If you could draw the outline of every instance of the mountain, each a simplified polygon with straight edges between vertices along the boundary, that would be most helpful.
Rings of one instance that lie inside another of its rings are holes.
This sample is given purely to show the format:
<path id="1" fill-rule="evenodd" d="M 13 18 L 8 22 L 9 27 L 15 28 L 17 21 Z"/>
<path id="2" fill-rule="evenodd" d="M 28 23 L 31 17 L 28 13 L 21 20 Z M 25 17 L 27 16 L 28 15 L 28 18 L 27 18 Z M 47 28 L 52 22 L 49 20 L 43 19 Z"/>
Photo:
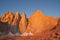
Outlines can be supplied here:
<path id="1" fill-rule="evenodd" d="M 9 30 L 10 33 L 11 32 L 14 34 L 19 33 L 25 35 L 24 33 L 28 33 L 29 36 L 30 32 L 32 34 L 42 33 L 48 31 L 52 29 L 58 24 L 59 24 L 58 21 L 59 19 L 52 16 L 45 16 L 41 10 L 38 10 L 36 11 L 28 18 L 26 18 L 26 14 L 24 13 L 22 13 L 22 17 L 19 13 L 20 12 L 16 12 L 16 14 L 12 13 L 13 12 L 8 12 L 3 15 L 0 19 L 0 23 L 1 21 L 0 26 L 1 28 L 0 29 L 5 30 L 7 31 L 5 32 L 9 33 L 7 32 Z M 9 29 L 7 30 L 7 29 L 4 28 L 8 28 Z M 6 26 L 7 24 L 9 26 Z M 3 24 L 4 26 L 2 26 Z M 6 25 L 5 25 L 5 24 L 6 24 Z"/>
<path id="2" fill-rule="evenodd" d="M 18 27 L 20 19 L 20 15 L 19 12 L 16 12 L 15 16 L 12 12 L 8 12 L 4 14 L 1 19 L 1 22 L 9 24 L 10 28 L 10 30 L 9 28 L 10 32 L 15 33 L 19 31 L 19 25 Z M 3 30 L 4 30 L 4 29 L 3 28 Z"/>
<path id="3" fill-rule="evenodd" d="M 21 33 L 22 33 L 26 32 L 27 26 L 27 21 L 26 14 L 24 12 L 21 17 L 21 19 L 19 23 L 19 28 Z"/>
<path id="4" fill-rule="evenodd" d="M 19 22 L 21 18 L 20 14 L 18 13 L 20 12 L 16 12 L 16 14 L 14 16 L 13 20 L 11 24 L 11 31 L 12 33 L 16 33 L 19 32 Z"/>
<path id="5" fill-rule="evenodd" d="M 0 33 L 4 34 L 3 35 L 8 33 L 10 31 L 10 27 L 9 24 L 8 24 L 4 22 L 1 22 L 0 20 Z"/>
<path id="6" fill-rule="evenodd" d="M 44 27 L 43 23 L 44 19 L 43 21 L 44 17 L 43 13 L 39 10 L 35 11 L 37 12 L 34 12 L 30 18 L 28 18 L 28 26 L 27 30 L 29 30 L 34 33 L 35 33 L 42 30 L 43 25 Z"/>
<path id="7" fill-rule="evenodd" d="M 16 12 L 16 15 L 15 13 L 13 21 L 11 25 L 18 26 L 19 25 L 19 21 L 21 18 L 20 14 L 18 13 L 20 12 Z"/>
<path id="8" fill-rule="evenodd" d="M 2 22 L 8 22 L 6 23 L 11 24 L 12 20 L 13 20 L 14 14 L 12 12 L 8 12 L 4 14 L 1 19 Z"/>
<path id="9" fill-rule="evenodd" d="M 38 10 L 37 11 L 33 13 L 33 15 L 29 18 L 28 19 L 28 23 L 27 30 L 33 32 L 31 33 L 36 33 L 41 32 L 52 29 L 57 23 L 56 18 L 52 17 L 50 17 L 43 15 L 42 11 Z"/>

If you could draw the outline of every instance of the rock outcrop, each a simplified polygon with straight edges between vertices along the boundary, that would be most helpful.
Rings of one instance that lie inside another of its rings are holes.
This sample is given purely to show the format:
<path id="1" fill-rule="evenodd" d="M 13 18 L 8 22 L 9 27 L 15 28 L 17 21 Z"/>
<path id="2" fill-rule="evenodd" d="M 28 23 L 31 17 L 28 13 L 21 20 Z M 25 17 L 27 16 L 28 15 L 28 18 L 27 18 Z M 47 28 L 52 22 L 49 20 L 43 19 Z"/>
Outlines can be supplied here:
<path id="1" fill-rule="evenodd" d="M 32 32 L 35 33 L 39 31 L 41 32 L 42 28 L 44 28 L 43 21 L 44 21 L 44 17 L 43 13 L 39 10 L 38 10 L 34 13 L 33 14 L 29 19 L 28 17 L 28 26 L 27 30 Z"/>
<path id="2" fill-rule="evenodd" d="M 36 33 L 42 33 L 42 32 L 49 31 L 51 29 L 54 28 L 58 23 L 57 21 L 59 20 L 53 17 L 53 16 L 48 17 L 48 16 L 43 15 L 43 13 L 40 10 L 38 10 L 32 14 L 32 16 L 28 18 L 26 18 L 26 14 L 24 13 L 22 14 L 22 16 L 20 16 L 19 12 L 16 12 L 16 14 L 13 14 L 12 12 L 8 12 L 2 16 L 2 18 L 0 18 L 0 22 L 2 22 L 2 23 L 7 23 L 9 25 L 10 28 L 9 30 L 10 32 L 14 33 L 14 34 L 18 32 L 20 32 L 20 33 L 25 35 L 27 33 L 29 34 L 29 33 L 36 34 Z M 5 30 L 5 29 L 4 29 Z M 24 33 L 25 33 L 25 34 Z"/>
<path id="3" fill-rule="evenodd" d="M 6 23 L 11 24 L 12 20 L 13 20 L 14 14 L 12 12 L 8 12 L 2 16 L 1 21 L 4 22 L 8 22 Z"/>
<path id="4" fill-rule="evenodd" d="M 52 29 L 57 23 L 56 19 L 53 17 L 44 16 L 42 12 L 39 10 L 38 10 L 34 13 L 33 14 L 29 19 L 28 17 L 28 22 L 27 31 L 30 32 L 31 30 L 32 33 L 36 33 L 46 31 Z"/>
<path id="5" fill-rule="evenodd" d="M 22 33 L 26 32 L 27 26 L 27 21 L 26 14 L 24 12 L 21 17 L 21 19 L 19 25 L 20 32 Z"/>
<path id="6" fill-rule="evenodd" d="M 15 12 L 17 13 L 15 14 L 12 22 L 11 25 L 12 26 L 11 29 L 12 32 L 15 33 L 19 32 L 19 22 L 21 17 L 20 16 L 19 12 Z"/>
<path id="7" fill-rule="evenodd" d="M 10 30 L 9 28 L 10 32 L 14 33 L 19 32 L 19 24 L 20 16 L 19 12 L 16 12 L 15 16 L 12 12 L 8 12 L 4 14 L 1 19 L 1 22 L 5 22 L 5 23 L 9 24 L 10 28 Z"/>
<path id="8" fill-rule="evenodd" d="M 12 25 L 17 26 L 19 25 L 19 21 L 21 17 L 20 16 L 19 12 L 16 12 L 15 16 L 14 14 L 14 18 L 12 24 Z"/>

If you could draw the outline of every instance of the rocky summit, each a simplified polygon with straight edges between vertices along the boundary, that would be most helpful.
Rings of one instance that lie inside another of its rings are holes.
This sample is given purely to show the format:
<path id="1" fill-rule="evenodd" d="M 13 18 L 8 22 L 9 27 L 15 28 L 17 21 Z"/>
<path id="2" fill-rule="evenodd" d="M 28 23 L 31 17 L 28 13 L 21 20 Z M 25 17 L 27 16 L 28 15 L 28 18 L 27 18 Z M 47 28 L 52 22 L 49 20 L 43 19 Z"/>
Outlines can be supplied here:
<path id="1" fill-rule="evenodd" d="M 3 15 L 0 19 L 1 22 L 9 24 L 10 28 L 10 30 L 12 33 L 16 33 L 18 30 L 19 28 L 20 33 L 23 34 L 25 32 L 29 33 L 30 32 L 34 34 L 37 33 L 39 33 L 50 30 L 51 29 L 56 25 L 57 25 L 57 18 L 55 18 L 52 16 L 48 17 L 50 16 L 45 16 L 42 12 L 43 11 L 39 10 L 36 11 L 32 14 L 33 15 L 28 18 L 26 18 L 26 15 L 23 11 L 22 16 L 18 13 L 20 12 L 16 12 L 16 14 L 11 13 L 13 12 L 8 12 Z M 4 30 L 4 29 L 3 28 L 3 30 Z"/>
<path id="2" fill-rule="evenodd" d="M 19 28 L 21 33 L 22 33 L 26 32 L 27 26 L 27 21 L 26 14 L 24 12 L 21 17 L 21 19 L 19 23 Z"/>
<path id="3" fill-rule="evenodd" d="M 40 10 L 36 10 L 38 11 L 34 12 L 30 18 L 28 18 L 28 22 L 27 31 L 31 31 L 33 33 L 41 33 L 41 32 L 49 30 L 53 28 L 57 23 L 57 22 L 56 18 L 52 17 L 50 17 L 43 15 L 43 14 Z"/>
<path id="4" fill-rule="evenodd" d="M 2 32 L 3 34 L 8 34 L 10 32 L 14 34 L 19 33 L 24 35 L 26 35 L 26 33 L 29 35 L 30 34 L 31 35 L 31 34 L 39 34 L 39 33 L 41 34 L 42 33 L 50 30 L 53 29 L 58 23 L 59 18 L 56 18 L 52 16 L 45 16 L 41 10 L 38 10 L 34 12 L 29 18 L 26 17 L 26 14 L 24 12 L 22 13 L 22 17 L 19 12 L 16 12 L 16 14 L 13 13 L 11 12 L 8 12 L 4 14 L 3 16 L 0 18 L 0 32 Z M 7 24 L 5 25 L 5 24 Z M 4 33 L 4 32 L 6 32 Z M 25 33 L 25 34 L 24 34 Z"/>

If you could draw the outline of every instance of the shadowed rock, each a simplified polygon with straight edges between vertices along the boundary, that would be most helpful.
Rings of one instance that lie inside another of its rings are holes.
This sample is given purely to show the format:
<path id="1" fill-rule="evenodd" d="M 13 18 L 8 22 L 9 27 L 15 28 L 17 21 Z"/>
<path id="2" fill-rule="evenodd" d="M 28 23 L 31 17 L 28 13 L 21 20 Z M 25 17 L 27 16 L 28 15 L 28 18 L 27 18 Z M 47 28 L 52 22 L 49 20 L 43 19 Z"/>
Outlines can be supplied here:
<path id="1" fill-rule="evenodd" d="M 3 35 L 7 34 L 10 30 L 10 25 L 4 22 L 1 22 L 0 20 L 0 31 Z"/>
<path id="2" fill-rule="evenodd" d="M 4 14 L 1 19 L 2 22 L 8 22 L 6 23 L 11 24 L 12 20 L 13 20 L 14 14 L 12 12 L 8 12 Z"/>
<path id="3" fill-rule="evenodd" d="M 20 16 L 19 12 L 16 12 L 15 16 L 14 14 L 14 18 L 11 24 L 11 30 L 14 34 L 15 33 L 19 32 L 19 21 L 21 17 Z"/>
<path id="4" fill-rule="evenodd" d="M 40 33 L 51 29 L 57 24 L 57 20 L 53 17 L 44 16 L 42 12 L 39 10 L 37 10 L 37 11 L 33 13 L 33 14 L 29 19 L 28 17 L 28 22 L 27 31 L 30 32 L 31 30 L 32 33 L 36 33 L 40 32 Z"/>

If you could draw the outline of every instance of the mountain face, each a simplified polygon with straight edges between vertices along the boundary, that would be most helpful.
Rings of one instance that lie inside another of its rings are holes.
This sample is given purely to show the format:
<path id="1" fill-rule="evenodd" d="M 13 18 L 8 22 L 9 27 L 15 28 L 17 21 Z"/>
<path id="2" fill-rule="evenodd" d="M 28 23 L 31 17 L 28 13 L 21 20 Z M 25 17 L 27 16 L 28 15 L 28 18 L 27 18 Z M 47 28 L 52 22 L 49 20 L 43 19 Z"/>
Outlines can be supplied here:
<path id="1" fill-rule="evenodd" d="M 31 31 L 32 33 L 36 33 L 45 31 L 50 29 L 54 27 L 57 23 L 56 19 L 53 17 L 44 16 L 42 12 L 39 10 L 38 10 L 29 18 L 28 19 L 29 22 L 28 23 L 27 30 Z"/>
<path id="2" fill-rule="evenodd" d="M 14 14 L 12 12 L 8 12 L 2 16 L 1 21 L 4 22 L 8 22 L 6 23 L 11 24 L 12 20 L 13 20 Z"/>
<path id="3" fill-rule="evenodd" d="M 19 32 L 19 22 L 21 17 L 20 16 L 19 12 L 15 12 L 17 13 L 15 14 L 12 22 L 11 25 L 12 26 L 11 29 L 12 32 L 15 33 Z"/>
<path id="4" fill-rule="evenodd" d="M 33 12 L 33 15 L 29 18 L 28 19 L 29 22 L 27 23 L 29 23 L 28 26 L 27 30 L 29 30 L 34 33 L 39 31 L 43 28 L 40 28 L 45 26 L 43 24 L 44 20 L 44 16 L 41 11 L 37 10 L 34 14 Z M 38 30 L 37 31 L 37 29 L 38 29 Z"/>
<path id="5" fill-rule="evenodd" d="M 12 12 L 8 12 L 2 16 L 1 21 L 1 22 L 5 23 L 4 22 L 8 24 L 9 24 L 10 28 L 10 32 L 14 33 L 18 32 L 19 28 L 18 24 L 19 25 L 20 16 L 19 12 L 16 12 L 15 16 Z"/>
<path id="6" fill-rule="evenodd" d="M 21 17 L 21 19 L 19 25 L 20 32 L 22 33 L 26 32 L 27 26 L 27 21 L 26 14 L 24 12 Z"/>
<path id="7" fill-rule="evenodd" d="M 12 24 L 12 25 L 17 26 L 19 25 L 19 21 L 21 17 L 20 16 L 19 12 L 16 12 L 15 16 L 14 14 L 14 18 Z"/>
<path id="8" fill-rule="evenodd" d="M 55 18 L 52 16 L 48 17 L 50 16 L 47 16 L 43 15 L 42 11 L 38 10 L 37 11 L 33 13 L 31 17 L 27 18 L 26 19 L 26 14 L 24 12 L 21 17 L 19 13 L 20 12 L 16 12 L 16 14 L 11 13 L 13 12 L 8 12 L 3 15 L 0 19 L 0 22 L 3 22 L 1 23 L 0 24 L 1 29 L 0 27 L 0 29 L 4 30 L 2 31 L 6 30 L 7 31 L 5 32 L 9 32 L 7 30 L 10 30 L 9 31 L 10 32 L 14 33 L 13 34 L 17 33 L 17 32 L 22 34 L 25 33 L 34 33 L 32 34 L 41 33 L 47 31 L 55 27 L 58 23 L 58 20 L 60 19 Z M 6 26 L 7 24 L 9 26 Z M 7 28 L 7 29 L 3 29 L 6 28 Z M 3 24 L 4 26 L 2 26 Z M 0 30 L 0 31 L 1 31 L 2 30 Z M 6 25 L 5 25 L 5 24 L 6 24 Z"/>

